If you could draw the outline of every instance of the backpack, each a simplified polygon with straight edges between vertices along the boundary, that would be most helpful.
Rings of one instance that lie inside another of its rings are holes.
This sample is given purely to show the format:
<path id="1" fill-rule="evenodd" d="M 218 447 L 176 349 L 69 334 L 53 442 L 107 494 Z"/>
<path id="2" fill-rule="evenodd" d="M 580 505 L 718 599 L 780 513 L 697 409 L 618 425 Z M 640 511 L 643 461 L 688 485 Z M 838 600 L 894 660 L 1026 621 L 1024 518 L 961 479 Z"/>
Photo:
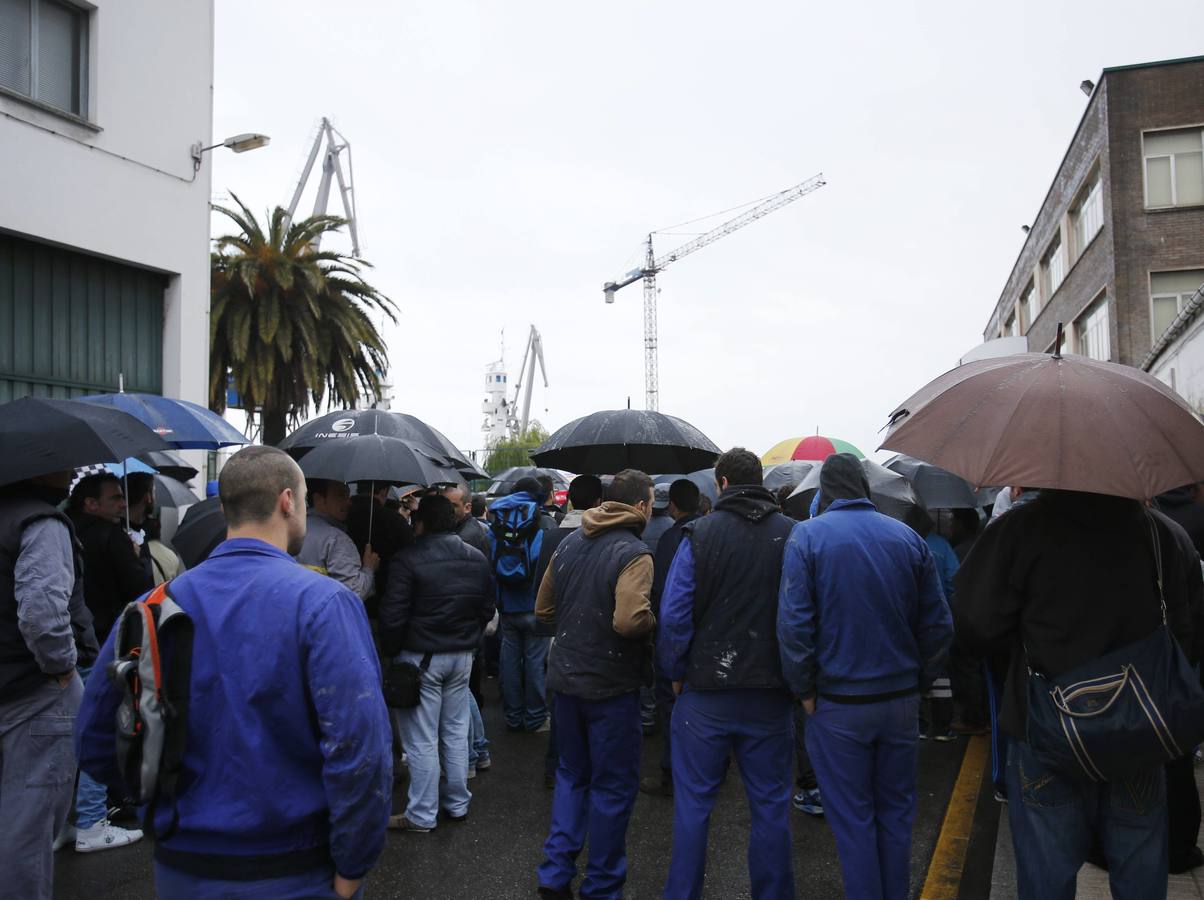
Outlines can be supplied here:
<path id="1" fill-rule="evenodd" d="M 146 806 L 144 827 L 159 841 L 170 837 L 179 822 L 175 803 L 186 741 L 187 715 L 194 632 L 194 622 L 172 598 L 168 582 L 155 588 L 144 600 L 128 603 L 115 626 L 114 660 L 108 665 L 108 674 L 120 690 L 122 698 L 116 714 L 116 741 L 118 769 L 136 804 Z M 155 805 L 162 798 L 172 803 L 172 821 L 162 835 L 154 832 Z"/>
<path id="2" fill-rule="evenodd" d="M 490 527 L 494 548 L 493 566 L 496 578 L 501 585 L 512 587 L 527 585 L 533 580 L 542 542 L 541 512 L 536 502 L 518 504 L 502 509 L 495 508 L 495 515 Z"/>

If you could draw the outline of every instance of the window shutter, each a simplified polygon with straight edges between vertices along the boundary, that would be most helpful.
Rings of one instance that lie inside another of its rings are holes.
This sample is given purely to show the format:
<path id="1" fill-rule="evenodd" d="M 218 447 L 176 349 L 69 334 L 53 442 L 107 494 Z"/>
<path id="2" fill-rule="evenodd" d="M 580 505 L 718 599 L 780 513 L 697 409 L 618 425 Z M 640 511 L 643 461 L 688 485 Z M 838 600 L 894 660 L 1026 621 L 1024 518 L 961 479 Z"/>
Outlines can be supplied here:
<path id="1" fill-rule="evenodd" d="M 31 91 L 30 78 L 30 0 L 0 0 L 0 86 L 28 95 Z"/>
<path id="2" fill-rule="evenodd" d="M 76 114 L 80 114 L 79 89 L 79 13 L 49 0 L 39 0 L 38 67 L 38 86 L 37 98 L 43 102 Z"/>

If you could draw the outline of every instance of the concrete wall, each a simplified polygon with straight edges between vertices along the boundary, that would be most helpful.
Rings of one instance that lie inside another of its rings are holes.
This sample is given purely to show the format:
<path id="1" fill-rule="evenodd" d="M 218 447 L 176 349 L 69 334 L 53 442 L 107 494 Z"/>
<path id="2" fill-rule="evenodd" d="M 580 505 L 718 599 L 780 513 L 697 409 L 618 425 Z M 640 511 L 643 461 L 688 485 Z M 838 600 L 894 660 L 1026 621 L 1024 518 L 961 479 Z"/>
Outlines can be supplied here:
<path id="1" fill-rule="evenodd" d="M 1144 207 L 1144 165 L 1141 136 L 1144 130 L 1204 124 L 1204 60 L 1171 65 L 1118 71 L 1107 74 L 1110 92 L 1109 117 L 1109 141 L 1111 148 L 1111 177 L 1116 233 L 1115 275 L 1119 314 L 1115 317 L 1122 362 L 1138 365 L 1160 335 L 1151 335 L 1150 271 L 1204 267 L 1204 206 L 1147 211 Z"/>
<path id="2" fill-rule="evenodd" d="M 213 0 L 97 0 L 90 15 L 88 125 L 0 94 L 0 228 L 24 236 L 169 274 L 164 300 L 163 393 L 205 403 L 208 383 L 209 233 L 210 155 L 195 173 L 189 147 L 196 142 L 212 143 Z"/>

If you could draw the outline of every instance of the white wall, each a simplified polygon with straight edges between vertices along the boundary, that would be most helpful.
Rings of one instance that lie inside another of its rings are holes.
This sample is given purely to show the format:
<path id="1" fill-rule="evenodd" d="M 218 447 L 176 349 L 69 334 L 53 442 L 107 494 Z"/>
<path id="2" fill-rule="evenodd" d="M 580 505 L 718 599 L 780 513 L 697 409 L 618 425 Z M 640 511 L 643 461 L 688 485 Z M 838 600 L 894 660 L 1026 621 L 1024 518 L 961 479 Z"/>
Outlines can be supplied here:
<path id="1" fill-rule="evenodd" d="M 1199 316 L 1184 333 L 1162 353 L 1150 371 L 1156 377 L 1176 390 L 1198 412 L 1204 414 L 1204 316 Z"/>
<path id="2" fill-rule="evenodd" d="M 208 383 L 209 233 L 210 155 L 195 174 L 189 148 L 196 140 L 211 144 L 213 63 L 213 0 L 96 0 L 90 19 L 89 119 L 100 131 L 0 94 L 0 229 L 170 274 L 164 305 L 163 394 L 206 403 Z"/>

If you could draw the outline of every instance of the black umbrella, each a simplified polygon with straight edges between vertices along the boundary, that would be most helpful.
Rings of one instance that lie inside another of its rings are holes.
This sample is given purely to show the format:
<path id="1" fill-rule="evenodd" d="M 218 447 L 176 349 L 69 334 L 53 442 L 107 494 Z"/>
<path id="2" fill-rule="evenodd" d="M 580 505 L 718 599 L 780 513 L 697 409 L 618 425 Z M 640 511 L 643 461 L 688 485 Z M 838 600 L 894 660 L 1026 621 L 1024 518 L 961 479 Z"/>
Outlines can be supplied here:
<path id="1" fill-rule="evenodd" d="M 561 427 L 539 448 L 530 454 L 532 460 L 542 466 L 550 466 L 575 472 L 597 474 L 615 474 L 628 467 L 648 472 L 693 472 L 713 466 L 720 453 L 720 449 L 696 428 L 683 420 L 657 412 L 633 410 L 598 411 Z"/>
<path id="2" fill-rule="evenodd" d="M 919 499 L 928 510 L 966 508 L 973 509 L 979 506 L 973 487 L 963 478 L 939 467 L 899 453 L 887 461 L 885 467 L 907 478 L 912 484 Z"/>
<path id="3" fill-rule="evenodd" d="M 377 434 L 362 434 L 345 440 L 329 441 L 309 451 L 298 462 L 305 477 L 347 482 L 374 482 L 401 485 L 416 484 L 426 486 L 445 483 L 459 483 L 462 477 L 449 461 L 422 445 L 409 440 Z"/>
<path id="4" fill-rule="evenodd" d="M 67 400 L 26 397 L 0 405 L 0 486 L 39 476 L 103 462 L 119 462 L 146 451 L 169 449 L 169 445 L 136 418 L 118 410 Z"/>
<path id="5" fill-rule="evenodd" d="M 162 475 L 166 475 L 181 482 L 186 482 L 199 475 L 199 470 L 189 464 L 185 458 L 176 450 L 167 450 L 163 451 L 153 451 L 139 455 L 137 459 L 149 465 Z"/>
<path id="6" fill-rule="evenodd" d="M 654 484 L 670 484 L 681 479 L 689 480 L 697 486 L 702 494 L 706 495 L 713 503 L 718 499 L 718 487 L 716 483 L 714 469 L 707 469 L 687 474 L 663 474 L 653 477 Z"/>
<path id="7" fill-rule="evenodd" d="M 155 490 L 155 503 L 158 508 L 180 508 L 190 506 L 199 502 L 199 498 L 188 486 L 181 481 L 169 476 L 158 474 L 154 476 Z"/>
<path id="8" fill-rule="evenodd" d="M 194 504 L 188 508 L 171 541 L 173 547 L 180 556 L 187 568 L 193 568 L 205 560 L 226 537 L 227 525 L 218 497 L 212 497 Z"/>
<path id="9" fill-rule="evenodd" d="M 860 463 L 865 471 L 870 489 L 870 499 L 881 513 L 903 522 L 922 534 L 927 534 L 932 528 L 932 521 L 920 502 L 910 482 L 901 475 L 871 461 L 862 459 Z M 819 488 L 822 464 L 813 468 L 790 496 L 789 501 L 793 509 L 801 508 L 804 514 L 808 511 L 816 492 Z"/>
<path id="10" fill-rule="evenodd" d="M 817 468 L 823 463 L 813 460 L 793 460 L 783 463 L 766 467 L 763 478 L 763 486 L 771 491 L 775 491 L 783 487 L 799 485 L 813 469 Z"/>
<path id="11" fill-rule="evenodd" d="M 444 463 L 449 463 L 466 479 L 488 479 L 489 475 L 478 467 L 444 435 L 415 416 L 384 410 L 367 409 L 335 411 L 307 422 L 284 439 L 278 446 L 300 460 L 309 450 L 341 439 L 370 434 L 375 434 L 407 440 L 427 448 Z"/>
<path id="12" fill-rule="evenodd" d="M 491 483 L 487 489 L 486 495 L 492 497 L 506 496 L 512 492 L 518 481 L 525 477 L 539 478 L 545 476 L 552 479 L 554 490 L 568 490 L 569 482 L 563 473 L 555 469 L 527 466 L 511 467 L 492 477 Z"/>

